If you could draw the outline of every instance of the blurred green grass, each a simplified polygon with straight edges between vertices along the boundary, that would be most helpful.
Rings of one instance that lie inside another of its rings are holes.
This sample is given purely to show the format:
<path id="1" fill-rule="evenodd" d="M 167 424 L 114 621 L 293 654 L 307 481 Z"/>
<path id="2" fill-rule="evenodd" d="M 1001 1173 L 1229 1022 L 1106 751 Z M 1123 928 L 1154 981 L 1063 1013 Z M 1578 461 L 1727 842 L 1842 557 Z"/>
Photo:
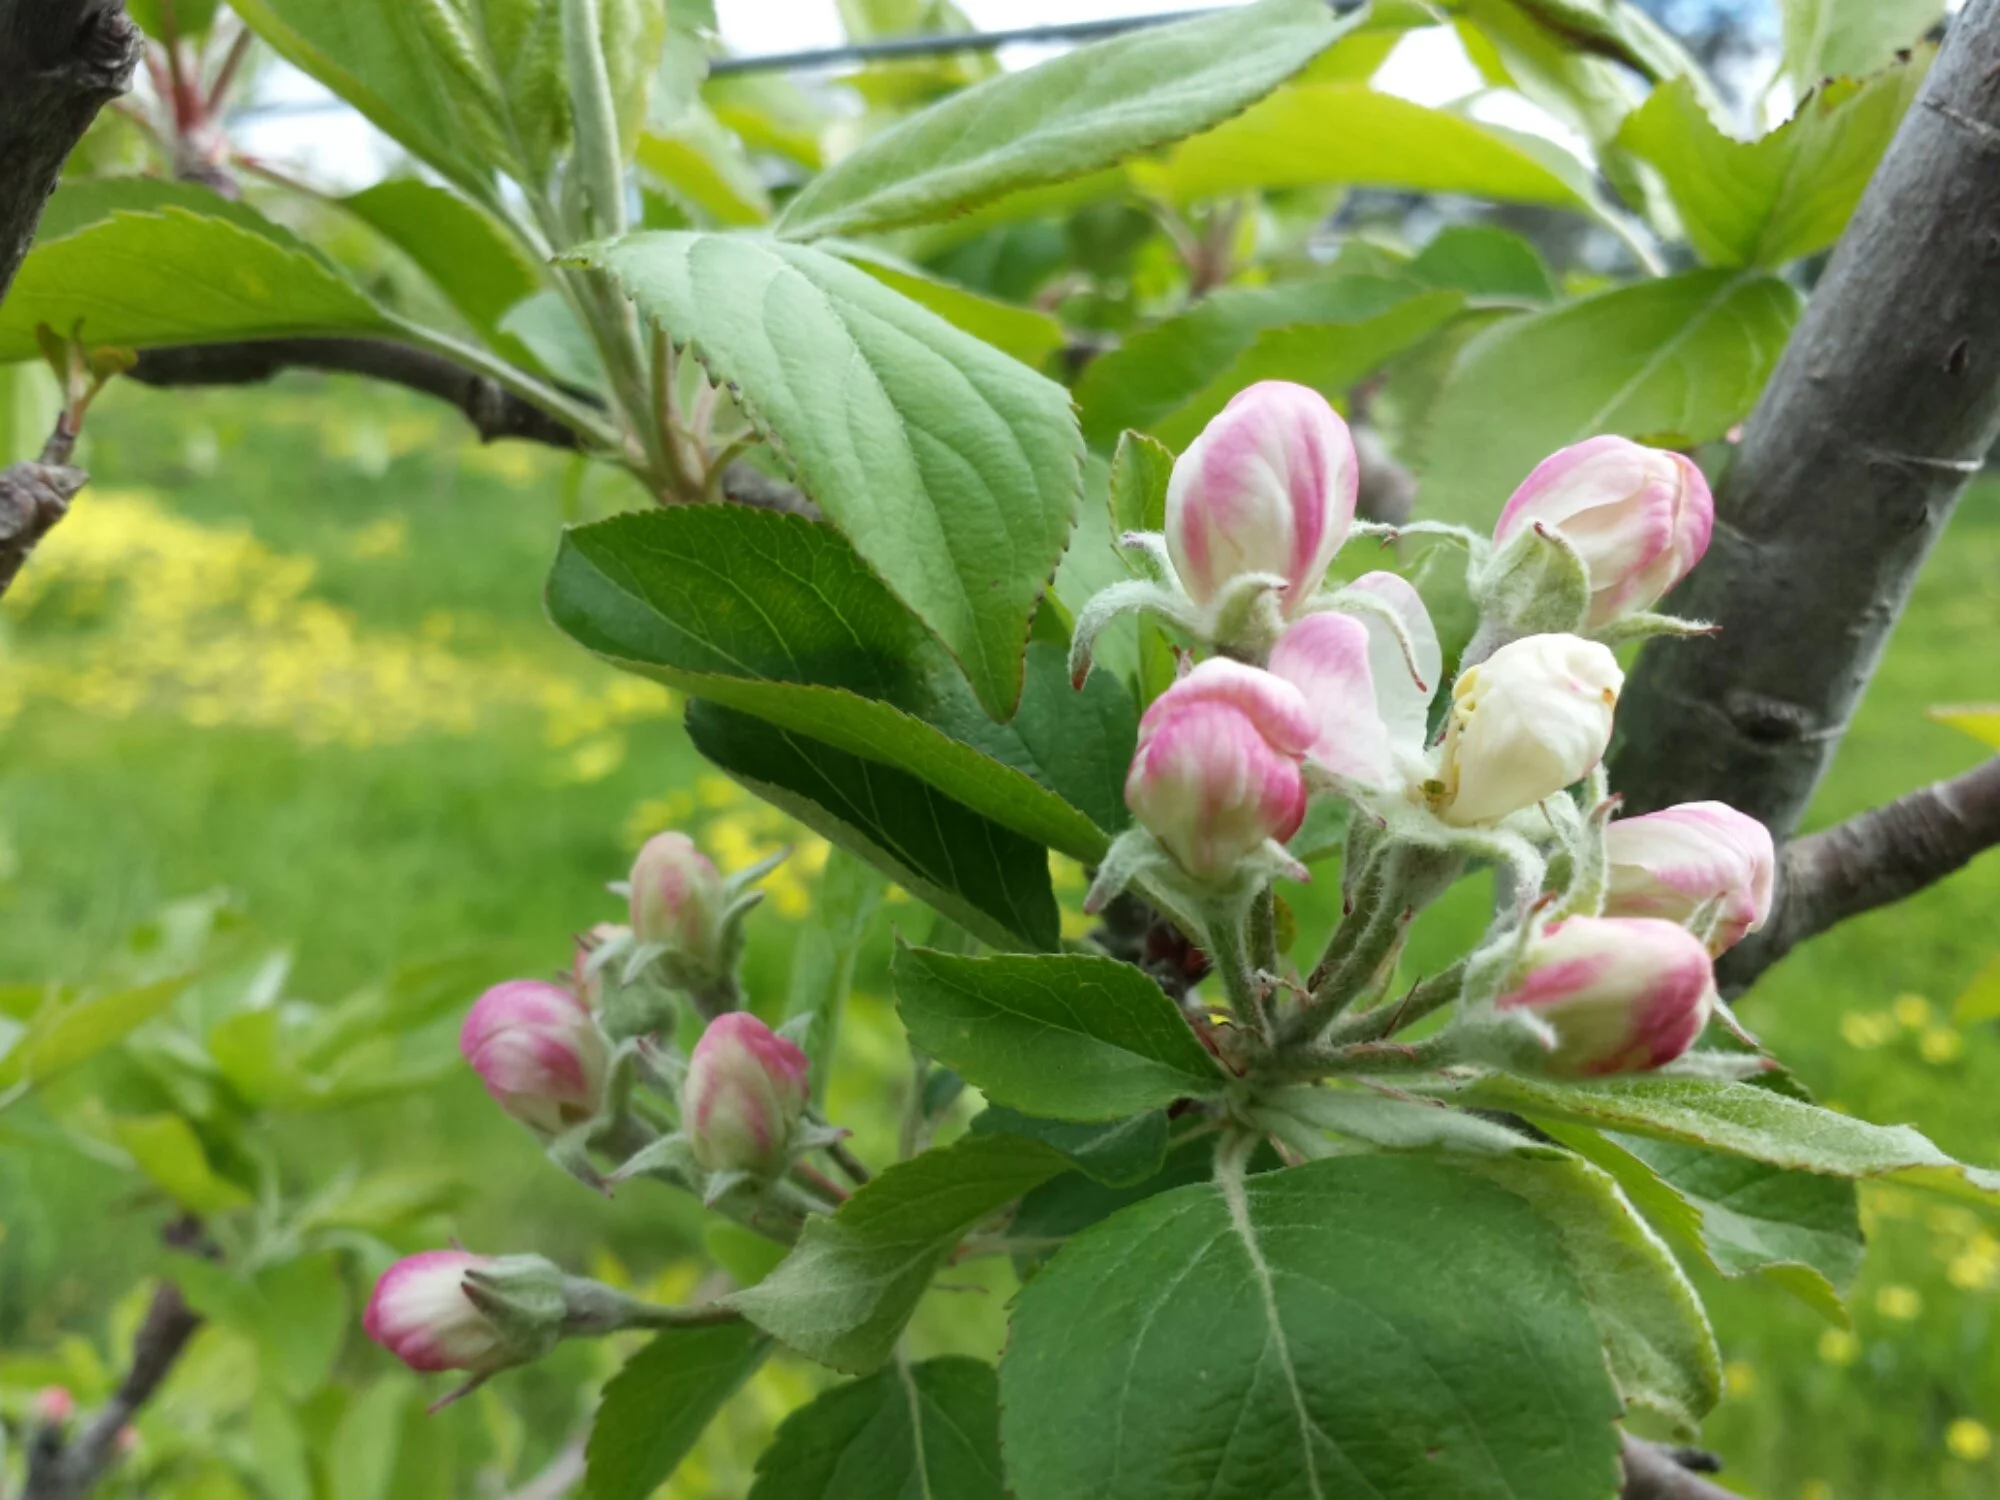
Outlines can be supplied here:
<path id="1" fill-rule="evenodd" d="M 472 949 L 501 977 L 562 964 L 567 935 L 617 911 L 602 886 L 626 865 L 636 829 L 694 815 L 741 847 L 772 834 L 706 781 L 670 707 L 588 660 L 547 626 L 539 592 L 559 524 L 631 503 L 617 481 L 523 446 L 479 450 L 452 415 L 401 395 L 343 382 L 292 381 L 263 392 L 196 395 L 117 387 L 93 419 L 78 542 L 94 506 L 129 528 L 100 527 L 98 569 L 116 580 L 110 595 L 84 579 L 14 604 L 0 640 L 0 981 L 85 975 L 123 931 L 168 899 L 223 886 L 239 893 L 257 930 L 294 951 L 293 991 L 328 1002 L 401 962 Z M 1704 1283 L 1730 1369 L 1730 1394 L 1706 1431 L 1744 1492 L 1769 1500 L 2000 1498 L 1999 1222 L 1899 1190 L 1867 1191 L 1873 1250 L 1845 1332 L 1762 1283 Z M 2000 1042 L 1991 1025 L 1954 1029 L 1950 1002 L 2000 946 L 2000 860 L 1987 859 L 1916 900 L 1846 926 L 1786 960 L 1751 996 L 1744 1014 L 1824 1099 L 1875 1121 L 1911 1121 L 1969 1160 L 2000 1163 Z M 426 1095 L 299 1126 L 295 1148 L 326 1161 L 435 1160 L 480 1185 L 455 1227 L 482 1248 L 541 1249 L 583 1266 L 600 1242 L 641 1275 L 675 1264 L 697 1244 L 698 1216 L 660 1194 L 631 1193 L 610 1207 L 556 1176 L 462 1074 Z M 1978 762 L 1984 747 L 1924 715 L 1933 704 L 2000 697 L 2000 486 L 1970 495 L 1928 572 L 1812 815 L 1821 824 Z M 144 1264 L 144 1246 L 101 1229 L 133 1214 L 131 1181 L 85 1171 L 63 1150 L 15 1145 L 0 1153 L 0 1340 L 92 1326 Z M 869 1139 L 893 1118 L 901 1056 L 877 950 L 862 963 L 852 1062 L 835 1099 Z M 919 1329 L 923 1348 L 992 1352 L 1007 1289 L 1004 1273 L 983 1291 L 939 1292 Z M 248 653 L 199 683 L 147 662 L 148 637 L 119 637 L 115 623 L 152 582 L 179 614 L 162 627 L 184 648 Z M 792 926 L 776 900 L 754 919 L 749 982 L 764 1009 L 782 1004 Z M 1438 941 L 1479 920 L 1476 891 L 1429 926 Z M 376 729 L 323 713 L 342 694 L 381 706 Z M 310 570 L 275 597 L 243 582 L 295 564 Z M 134 703 L 105 688 L 142 667 L 161 679 Z M 454 692 L 471 704 L 470 733 L 439 726 Z M 1298 902 L 1308 932 L 1333 893 L 1321 888 Z M 922 932 L 912 907 L 890 920 Z M 714 1494 L 740 1493 L 717 1469 Z"/>

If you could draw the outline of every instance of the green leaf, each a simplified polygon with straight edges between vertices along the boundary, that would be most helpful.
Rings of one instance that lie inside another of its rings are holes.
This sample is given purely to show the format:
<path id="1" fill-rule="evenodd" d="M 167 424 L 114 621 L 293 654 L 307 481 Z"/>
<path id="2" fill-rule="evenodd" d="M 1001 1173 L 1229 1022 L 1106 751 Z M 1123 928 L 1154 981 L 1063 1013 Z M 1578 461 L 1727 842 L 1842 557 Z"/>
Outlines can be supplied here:
<path id="1" fill-rule="evenodd" d="M 1203 1134 L 1170 1146 L 1158 1170 L 1139 1182 L 1119 1187 L 1104 1183 L 1082 1170 L 1063 1173 L 1026 1194 L 1009 1223 L 1009 1236 L 1026 1241 L 1063 1239 L 1104 1220 L 1120 1210 L 1174 1188 L 1209 1180 L 1213 1176 L 1216 1136 Z"/>
<path id="2" fill-rule="evenodd" d="M 1171 448 L 1181 445 L 1246 384 L 1289 359 L 1292 373 L 1337 396 L 1389 356 L 1414 343 L 1457 308 L 1460 298 L 1400 279 L 1349 275 L 1266 288 L 1228 289 L 1203 299 L 1188 311 L 1132 336 L 1120 347 L 1091 362 L 1076 386 L 1087 441 L 1095 448 L 1111 447 L 1126 428 L 1152 433 Z"/>
<path id="3" fill-rule="evenodd" d="M 194 976 L 182 975 L 82 1000 L 57 1002 L 37 1012 L 11 1048 L 0 1056 L 0 1090 L 22 1082 L 43 1083 L 87 1061 L 123 1040 L 135 1029 L 164 1012 Z"/>
<path id="4" fill-rule="evenodd" d="M 259 1345 L 259 1377 L 294 1402 L 303 1402 L 323 1387 L 345 1340 L 351 1317 L 347 1286 L 335 1259 L 329 1255 L 304 1255 L 261 1269 L 253 1279 L 260 1311 L 251 1332 Z"/>
<path id="5" fill-rule="evenodd" d="M 690 703 L 687 721 L 690 738 L 702 754 L 747 788 L 888 874 L 891 879 L 988 943 L 1001 948 L 1055 949 L 1059 942 L 1059 917 L 1043 849 L 905 773 L 712 703 Z"/>
<path id="6" fill-rule="evenodd" d="M 1069 1165 L 1065 1156 L 1052 1148 L 1011 1136 L 969 1137 L 889 1167 L 857 1191 L 831 1216 L 812 1217 L 788 1259 L 759 1285 L 737 1292 L 728 1300 L 748 1318 L 802 1355 L 850 1372 L 865 1373 L 885 1362 L 937 1269 L 970 1229 Z"/>
<path id="7" fill-rule="evenodd" d="M 1641 1076 L 1572 1086 L 1492 1074 L 1462 1087 L 1457 1096 L 1471 1106 L 1514 1111 L 1535 1122 L 1584 1125 L 1731 1153 L 1781 1168 L 1847 1178 L 1891 1178 L 1984 1202 L 2000 1202 L 2000 1172 L 1966 1166 L 1945 1155 L 1934 1143 L 1908 1125 L 1874 1125 L 1749 1083 L 1673 1076 Z"/>
<path id="8" fill-rule="evenodd" d="M 1915 47 L 1944 16 L 1945 0 L 1780 0 L 1784 37 L 1782 70 L 1801 97 L 1829 77 L 1863 77 L 1889 65 L 1900 51 Z"/>
<path id="9" fill-rule="evenodd" d="M 1427 466 L 1418 505 L 1427 517 L 1489 525 L 1512 490 L 1550 453 L 1587 437 L 1610 433 L 1686 446 L 1715 439 L 1750 412 L 1781 353 L 1802 302 L 1796 290 L 1772 276 L 1726 271 L 1704 271 L 1618 288 L 1554 310 L 1498 323 L 1467 345 L 1437 402 L 1422 444 Z M 1520 400 L 1525 389 L 1536 392 L 1532 404 Z"/>
<path id="10" fill-rule="evenodd" d="M 416 1380 L 400 1370 L 374 1382 L 350 1400 L 341 1415 L 326 1455 L 330 1500 L 387 1500 L 401 1443 L 406 1410 L 416 1394 Z"/>
<path id="11" fill-rule="evenodd" d="M 1408 265 L 1408 274 L 1428 285 L 1442 289 L 1459 291 L 1483 301 L 1545 304 L 1556 299 L 1556 287 L 1551 273 L 1534 244 L 1519 235 L 1491 224 L 1450 225 L 1436 235 Z"/>
<path id="12" fill-rule="evenodd" d="M 1839 238 L 1922 81 L 1925 67 L 1911 62 L 1865 81 L 1837 80 L 1816 91 L 1789 122 L 1754 143 L 1734 140 L 1718 130 L 1690 87 L 1679 81 L 1660 88 L 1625 124 L 1620 141 L 1659 170 L 1690 239 L 1703 258 L 1716 265 L 1774 267 L 1825 248 Z"/>
<path id="13" fill-rule="evenodd" d="M 1016 190 L 1072 179 L 1207 128 L 1246 107 L 1295 72 L 1354 23 L 1336 20 L 1318 0 L 1264 0 L 1229 14 L 1143 30 L 1075 50 L 1023 73 L 1004 73 L 916 114 L 862 147 L 808 184 L 779 219 L 779 231 L 796 239 L 850 234 L 943 218 Z"/>
<path id="14" fill-rule="evenodd" d="M 1011 725 L 996 724 L 981 710 L 961 672 L 836 532 L 802 519 L 734 507 L 687 507 L 614 519 L 566 532 L 547 588 L 551 614 L 560 628 L 612 663 L 915 775 L 980 814 L 1088 863 L 1103 857 L 1108 834 L 1126 825 L 1121 786 L 1136 735 L 1136 708 L 1115 681 L 1072 690 L 1062 652 L 1045 646 L 1030 650 L 1023 702 Z"/>
<path id="15" fill-rule="evenodd" d="M 614 276 L 643 312 L 733 388 L 805 489 L 874 569 L 961 661 L 982 703 L 997 718 L 1010 717 L 1018 701 L 1029 617 L 1066 544 L 1079 503 L 1081 448 L 1067 392 L 887 288 L 840 258 L 809 247 L 696 234 L 646 233 L 578 253 Z"/>
<path id="16" fill-rule="evenodd" d="M 771 215 L 770 198 L 760 176 L 736 139 L 720 126 L 706 110 L 695 105 L 668 127 L 655 127 L 640 138 L 636 157 L 641 167 L 655 176 L 682 207 L 699 211 L 721 226 L 762 225 Z"/>
<path id="17" fill-rule="evenodd" d="M 1004 301 L 939 278 L 871 246 L 838 241 L 826 246 L 896 291 L 922 305 L 955 326 L 1033 368 L 1042 369 L 1068 341 L 1068 334 L 1055 318 L 1039 310 Z"/>
<path id="18" fill-rule="evenodd" d="M 163 41 L 168 39 L 170 18 L 172 35 L 177 38 L 196 38 L 210 31 L 220 0 L 161 0 L 127 0 L 127 11 L 148 37 Z"/>
<path id="19" fill-rule="evenodd" d="M 663 1330 L 608 1383 L 588 1440 L 584 1500 L 643 1500 L 664 1483 L 698 1440 L 709 1421 L 760 1365 L 772 1347 L 766 1338 L 746 1323 Z"/>
<path id="20" fill-rule="evenodd" d="M 1525 1199 L 1556 1231 L 1602 1331 L 1611 1371 L 1623 1397 L 1666 1418 L 1682 1434 L 1691 1438 L 1721 1395 L 1720 1355 L 1699 1298 L 1665 1244 L 1646 1226 L 1610 1175 L 1578 1159 L 1517 1156 L 1468 1163 L 1468 1169 Z"/>
<path id="21" fill-rule="evenodd" d="M 1189 1097 L 1213 1097 L 1222 1091 L 1225 1077 L 1177 1007 L 1150 977 L 1130 965 L 1095 956 L 965 958 L 918 948 L 901 947 L 891 968 L 900 1012 L 914 1042 L 996 1102 L 1043 1118 L 1082 1121 L 1113 1120 Z"/>
<path id="22" fill-rule="evenodd" d="M 508 310 L 537 291 L 542 281 L 539 268 L 487 212 L 451 190 L 409 177 L 387 180 L 339 200 L 343 205 L 406 254 L 482 336 L 492 340 Z"/>
<path id="23" fill-rule="evenodd" d="M 1329 185 L 1373 186 L 1424 192 L 1447 192 L 1596 213 L 1599 209 L 1586 168 L 1548 142 L 1351 83 L 1293 84 L 1213 130 L 1178 145 L 1163 163 L 1134 164 L 1134 180 L 1181 203 L 1268 189 Z"/>
<path id="24" fill-rule="evenodd" d="M 1852 1181 L 1775 1167 L 1750 1159 L 1667 1142 L 1549 1122 L 1547 1132 L 1610 1172 L 1651 1221 L 1693 1251 L 1715 1272 L 1734 1279 L 1758 1273 L 1844 1327 L 1848 1319 L 1842 1300 L 1859 1274 L 1865 1251 L 1856 1187 Z"/>
<path id="25" fill-rule="evenodd" d="M 787 1417 L 757 1462 L 757 1477 L 748 1500 L 922 1500 L 1006 1500 L 999 1443 L 998 1381 L 992 1367 L 975 1359 L 952 1357 L 899 1366 L 829 1389 Z"/>
<path id="26" fill-rule="evenodd" d="M 35 328 L 40 323 L 67 330 L 81 320 L 87 342 L 138 347 L 247 338 L 391 332 L 393 325 L 365 295 L 296 241 L 246 228 L 239 214 L 197 214 L 179 206 L 163 206 L 154 212 L 119 212 L 40 245 L 25 259 L 0 315 L 0 362 L 31 358 L 36 354 Z"/>
<path id="27" fill-rule="evenodd" d="M 1129 532 L 1164 532 L 1165 507 L 1175 456 L 1165 445 L 1141 433 L 1128 430 L 1120 434 L 1111 467 L 1108 494 L 1113 537 Z"/>
<path id="28" fill-rule="evenodd" d="M 248 1192 L 214 1172 L 198 1137 L 187 1121 L 178 1115 L 166 1114 L 117 1118 L 112 1123 L 113 1134 L 143 1174 L 190 1213 L 204 1216 L 218 1214 L 250 1203 Z"/>
<path id="29" fill-rule="evenodd" d="M 1117 1189 L 1135 1186 L 1157 1175 L 1164 1165 L 1169 1135 L 1168 1123 L 1164 1110 L 1153 1110 L 1104 1123 L 1078 1123 L 1037 1118 L 1000 1105 L 990 1106 L 973 1119 L 968 1130 L 973 1135 L 1007 1134 L 1041 1142 L 1062 1152 L 1078 1170 L 1095 1182 Z"/>
<path id="30" fill-rule="evenodd" d="M 1603 1500 L 1617 1488 L 1616 1397 L 1601 1353 L 1601 1336 L 1556 1231 L 1520 1197 L 1458 1167 L 1422 1158 L 1353 1156 L 1253 1177 L 1244 1185 L 1199 1184 L 1156 1196 L 1084 1232 L 1057 1254 L 1023 1289 L 1001 1371 L 1004 1446 L 1016 1492 L 1043 1500 L 1149 1500 L 1191 1493 L 1296 1500 L 1365 1494 L 1387 1500 Z"/>

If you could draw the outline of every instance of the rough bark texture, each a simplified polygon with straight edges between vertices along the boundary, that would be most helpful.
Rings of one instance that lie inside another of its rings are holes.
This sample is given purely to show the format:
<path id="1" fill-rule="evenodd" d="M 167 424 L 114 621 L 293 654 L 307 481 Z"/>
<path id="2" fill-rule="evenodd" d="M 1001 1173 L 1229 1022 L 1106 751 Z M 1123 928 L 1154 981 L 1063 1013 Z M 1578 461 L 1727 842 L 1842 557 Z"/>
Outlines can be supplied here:
<path id="1" fill-rule="evenodd" d="M 44 203 L 56 184 L 63 163 L 101 107 L 127 89 L 141 46 L 139 34 L 116 0 L 0 0 L 0 295 L 2 299 L 33 238 Z"/>
<path id="2" fill-rule="evenodd" d="M 1707 558 L 1672 602 L 1676 613 L 1720 622 L 1719 638 L 1653 643 L 1644 654 L 1619 710 L 1625 739 L 1612 778 L 1634 814 L 1685 800 L 1719 796 L 1787 835 L 1796 824 L 1842 735 L 1927 553 L 2000 430 L 2000 0 L 1971 0 L 1867 191 L 1746 431 L 1735 461 L 1719 487 L 1716 537 Z"/>

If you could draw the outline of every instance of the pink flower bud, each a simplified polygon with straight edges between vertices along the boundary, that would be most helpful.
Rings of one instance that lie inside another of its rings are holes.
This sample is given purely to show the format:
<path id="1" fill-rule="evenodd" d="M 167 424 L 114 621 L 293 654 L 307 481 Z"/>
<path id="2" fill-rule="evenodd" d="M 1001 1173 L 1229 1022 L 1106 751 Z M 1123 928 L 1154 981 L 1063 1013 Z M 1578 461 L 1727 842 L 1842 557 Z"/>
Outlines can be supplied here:
<path id="1" fill-rule="evenodd" d="M 48 1386 L 39 1391 L 33 1399 L 29 1413 L 36 1423 L 47 1426 L 60 1426 L 69 1422 L 75 1414 L 77 1405 L 73 1394 L 64 1386 Z"/>
<path id="2" fill-rule="evenodd" d="M 604 984 L 603 965 L 591 965 L 592 955 L 608 944 L 618 943 L 630 936 L 630 929 L 617 924 L 599 923 L 577 938 L 571 969 L 570 990 L 594 1013 L 602 1007 Z"/>
<path id="3" fill-rule="evenodd" d="M 722 966 L 723 917 L 728 903 L 723 881 L 716 868 L 687 835 L 672 830 L 652 837 L 640 850 L 629 877 L 631 926 L 641 944 L 662 944 L 700 966 L 716 970 Z"/>
<path id="4" fill-rule="evenodd" d="M 1245 857 L 1269 839 L 1284 840 L 1296 831 L 1305 814 L 1306 794 L 1300 762 L 1320 732 L 1311 709 L 1297 687 L 1269 673 L 1222 657 L 1204 662 L 1155 701 L 1141 720 L 1137 749 L 1125 784 L 1125 798 L 1133 813 L 1191 875 L 1208 880 L 1229 877 Z"/>
<path id="5" fill-rule="evenodd" d="M 1453 688 L 1453 707 L 1439 774 L 1445 792 L 1439 815 L 1458 825 L 1489 823 L 1535 804 L 1579 780 L 1599 763 L 1610 740 L 1614 711 L 1623 676 L 1611 652 L 1603 645 L 1566 634 L 1528 636 L 1503 646 L 1485 661 L 1463 672 Z"/>
<path id="6" fill-rule="evenodd" d="M 1684 1054 L 1699 1036 L 1717 999 L 1711 961 L 1702 944 L 1680 925 L 1655 919 L 1573 917 L 1549 924 L 1530 949 L 1530 970 L 1520 986 L 1497 1001 L 1502 1010 L 1527 1009 L 1555 1030 L 1556 1044 L 1545 1065 L 1553 1075 L 1577 1077 L 1636 1072 L 1654 1069 Z"/>
<path id="7" fill-rule="evenodd" d="M 710 1171 L 739 1171 L 765 1177 L 774 1176 L 786 1163 L 788 1140 L 809 1099 L 809 1061 L 805 1053 L 750 1013 L 738 1011 L 725 1014 L 709 1024 L 693 1050 L 682 1096 L 682 1124 L 697 1161 Z"/>
<path id="8" fill-rule="evenodd" d="M 1560 451 L 1537 466 L 1503 508 L 1494 536 L 1500 545 L 1536 522 L 1556 529 L 1581 555 L 1590 576 L 1591 602 L 1587 625 L 1594 630 L 1657 602 L 1694 567 L 1708 548 L 1714 520 L 1713 498 L 1701 470 L 1682 454 L 1643 446 L 1617 436 L 1598 436 Z"/>
<path id="9" fill-rule="evenodd" d="M 1710 951 L 1718 955 L 1763 926 L 1772 906 L 1775 870 L 1774 843 L 1765 825 L 1718 801 L 1680 804 L 1652 814 L 1614 821 L 1606 832 L 1610 865 L 1609 915 L 1655 917 L 1686 924 L 1699 910 L 1716 902 L 1716 923 L 1710 938 Z"/>
<path id="10" fill-rule="evenodd" d="M 517 1362 L 501 1329 L 478 1308 L 465 1291 L 465 1273 L 498 1265 L 496 1259 L 458 1251 L 432 1251 L 411 1256 L 394 1263 L 378 1281 L 364 1316 L 365 1335 L 414 1370 L 425 1373 L 455 1369 L 487 1374 Z"/>
<path id="11" fill-rule="evenodd" d="M 609 1059 L 607 1046 L 585 1003 L 560 985 L 536 980 L 514 980 L 495 986 L 480 997 L 467 1017 L 460 1034 L 461 1051 L 500 1108 L 544 1136 L 553 1136 L 594 1116 L 600 1108 Z"/>
<path id="12" fill-rule="evenodd" d="M 1304 612 L 1352 525 L 1358 490 L 1358 461 L 1348 427 L 1320 395 L 1301 385 L 1267 380 L 1243 389 L 1210 423 L 1174 464 L 1166 502 L 1166 542 L 1182 585 L 1197 603 L 1209 603 L 1237 576 L 1254 571 L 1275 574 L 1287 580 L 1281 603 L 1288 617 Z"/>

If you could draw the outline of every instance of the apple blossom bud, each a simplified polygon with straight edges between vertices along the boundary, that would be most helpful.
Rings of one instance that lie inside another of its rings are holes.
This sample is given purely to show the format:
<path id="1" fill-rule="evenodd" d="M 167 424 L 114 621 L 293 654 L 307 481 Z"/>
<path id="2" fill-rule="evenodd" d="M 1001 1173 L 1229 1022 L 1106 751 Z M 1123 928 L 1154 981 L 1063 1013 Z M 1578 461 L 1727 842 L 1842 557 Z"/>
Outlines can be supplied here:
<path id="1" fill-rule="evenodd" d="M 1530 946 L 1528 974 L 1517 987 L 1497 1000 L 1500 1010 L 1526 1010 L 1551 1027 L 1557 1039 L 1545 1065 L 1552 1075 L 1576 1077 L 1635 1072 L 1656 1068 L 1682 1055 L 1698 1038 L 1717 999 L 1711 960 L 1701 942 L 1675 923 L 1649 918 L 1595 918 L 1578 916 L 1550 923 Z"/>
<path id="2" fill-rule="evenodd" d="M 592 963 L 593 956 L 606 947 L 623 948 L 631 937 L 631 930 L 625 926 L 609 923 L 597 923 L 585 933 L 578 936 L 573 955 L 570 979 L 570 989 L 593 1012 L 600 1011 L 604 1002 L 605 983 L 604 962 Z"/>
<path id="3" fill-rule="evenodd" d="M 500 1259 L 456 1251 L 428 1251 L 395 1262 L 378 1281 L 364 1316 L 365 1334 L 413 1370 L 426 1373 L 454 1369 L 486 1374 L 520 1362 L 503 1329 L 476 1305 L 466 1290 L 466 1273 L 500 1265 Z"/>
<path id="4" fill-rule="evenodd" d="M 1313 712 L 1297 687 L 1269 673 L 1223 657 L 1204 662 L 1155 701 L 1141 720 L 1138 743 L 1125 786 L 1125 800 L 1141 824 L 1159 840 L 1188 873 L 1202 880 L 1227 879 L 1246 856 L 1269 840 L 1287 840 L 1303 819 L 1307 799 L 1300 762 L 1320 733 Z"/>
<path id="5" fill-rule="evenodd" d="M 62 1386 L 49 1386 L 40 1390 L 33 1399 L 30 1408 L 30 1415 L 37 1424 L 48 1426 L 61 1426 L 69 1422 L 75 1414 L 77 1404 L 70 1390 Z"/>
<path id="6" fill-rule="evenodd" d="M 1614 821 L 1607 830 L 1609 873 L 1608 916 L 1656 917 L 1683 924 L 1712 906 L 1715 924 L 1709 935 L 1710 952 L 1718 955 L 1763 926 L 1772 906 L 1775 870 L 1774 840 L 1763 824 L 1722 803 L 1711 801 L 1676 805 L 1652 814 Z"/>
<path id="7" fill-rule="evenodd" d="M 1461 825 L 1491 823 L 1537 803 L 1577 781 L 1598 764 L 1608 744 L 1623 674 L 1605 646 L 1566 633 L 1525 637 L 1504 646 L 1460 676 L 1453 689 L 1453 704 L 1439 775 L 1443 790 L 1439 813 L 1446 821 Z"/>
<path id="8" fill-rule="evenodd" d="M 738 1171 L 761 1177 L 775 1176 L 786 1164 L 789 1138 L 809 1099 L 809 1062 L 804 1052 L 746 1011 L 727 1013 L 709 1024 L 693 1050 L 682 1094 L 682 1126 L 697 1161 L 709 1171 Z"/>
<path id="9" fill-rule="evenodd" d="M 601 1107 L 609 1060 L 607 1046 L 585 1002 L 560 985 L 536 980 L 514 980 L 495 986 L 480 997 L 467 1017 L 460 1034 L 461 1051 L 500 1108 L 544 1136 L 553 1136 L 596 1115 Z"/>
<path id="10" fill-rule="evenodd" d="M 1349 429 L 1322 396 L 1306 387 L 1282 381 L 1263 381 L 1245 388 L 1214 418 L 1174 464 L 1166 501 L 1166 537 L 1170 556 L 1183 586 L 1197 603 L 1206 604 L 1221 594 L 1232 579 L 1253 571 L 1274 574 L 1287 580 L 1281 603 L 1287 616 L 1298 616 L 1310 602 L 1351 526 L 1357 499 L 1359 467 Z"/>
<path id="11" fill-rule="evenodd" d="M 1557 529 L 1579 554 L 1588 570 L 1591 594 L 1587 627 L 1594 630 L 1657 602 L 1694 567 L 1708 547 L 1714 520 L 1713 498 L 1701 470 L 1682 454 L 1647 447 L 1616 436 L 1598 436 L 1561 450 L 1538 465 L 1505 505 L 1494 533 L 1499 546 L 1536 523 Z"/>
<path id="12" fill-rule="evenodd" d="M 640 944 L 664 946 L 705 972 L 720 973 L 723 967 L 725 913 L 729 903 L 723 880 L 716 868 L 687 835 L 673 830 L 653 836 L 642 848 L 630 873 L 630 925 Z"/>

